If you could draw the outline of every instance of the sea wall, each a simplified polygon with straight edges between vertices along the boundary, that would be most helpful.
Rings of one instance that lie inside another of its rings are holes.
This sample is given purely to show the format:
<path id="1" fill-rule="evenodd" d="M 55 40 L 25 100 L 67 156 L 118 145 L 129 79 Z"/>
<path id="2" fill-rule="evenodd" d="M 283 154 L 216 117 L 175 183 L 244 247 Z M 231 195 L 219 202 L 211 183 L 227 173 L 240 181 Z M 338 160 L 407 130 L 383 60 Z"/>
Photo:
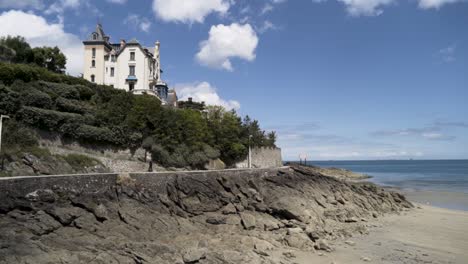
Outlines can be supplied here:
<path id="1" fill-rule="evenodd" d="M 283 166 L 282 157 L 280 148 L 261 147 L 259 148 L 252 148 L 252 168 L 272 168 L 279 167 Z M 236 164 L 236 168 L 248 168 L 248 158 Z"/>
<path id="2" fill-rule="evenodd" d="M 366 233 L 368 222 L 386 213 L 397 213 L 413 206 L 402 196 L 369 183 L 351 183 L 322 175 L 300 167 L 284 167 L 272 169 L 235 170 L 184 172 L 76 175 L 0 178 L 0 263 L 140 263 L 177 264 L 194 263 L 206 264 L 223 263 L 258 263 L 273 264 L 280 263 L 273 257 L 275 252 L 288 251 L 292 248 L 311 251 L 318 250 L 333 251 L 333 239 Z M 289 264 L 294 263 L 294 259 L 281 258 L 281 262 Z"/>

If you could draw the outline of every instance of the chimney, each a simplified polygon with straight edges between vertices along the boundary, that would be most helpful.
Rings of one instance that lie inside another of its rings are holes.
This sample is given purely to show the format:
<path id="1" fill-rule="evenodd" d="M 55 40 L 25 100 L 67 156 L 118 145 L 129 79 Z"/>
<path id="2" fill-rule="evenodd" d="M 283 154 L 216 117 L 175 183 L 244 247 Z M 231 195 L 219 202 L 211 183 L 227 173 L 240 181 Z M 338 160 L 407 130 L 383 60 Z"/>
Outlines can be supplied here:
<path id="1" fill-rule="evenodd" d="M 121 39 L 120 42 L 120 49 L 121 49 L 126 45 L 126 41 L 123 39 Z"/>
<path id="2" fill-rule="evenodd" d="M 193 101 L 192 97 L 189 97 L 188 100 L 188 102 L 192 103 L 192 99 Z"/>

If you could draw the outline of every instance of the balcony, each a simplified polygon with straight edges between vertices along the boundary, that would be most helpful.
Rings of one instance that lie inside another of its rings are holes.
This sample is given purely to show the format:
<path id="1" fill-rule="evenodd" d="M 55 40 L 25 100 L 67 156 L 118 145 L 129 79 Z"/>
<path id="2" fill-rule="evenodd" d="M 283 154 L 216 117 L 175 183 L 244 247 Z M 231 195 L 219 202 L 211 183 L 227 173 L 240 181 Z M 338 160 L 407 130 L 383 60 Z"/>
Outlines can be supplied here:
<path id="1" fill-rule="evenodd" d="M 137 82 L 138 79 L 137 79 L 135 75 L 129 75 L 126 79 L 127 82 Z"/>

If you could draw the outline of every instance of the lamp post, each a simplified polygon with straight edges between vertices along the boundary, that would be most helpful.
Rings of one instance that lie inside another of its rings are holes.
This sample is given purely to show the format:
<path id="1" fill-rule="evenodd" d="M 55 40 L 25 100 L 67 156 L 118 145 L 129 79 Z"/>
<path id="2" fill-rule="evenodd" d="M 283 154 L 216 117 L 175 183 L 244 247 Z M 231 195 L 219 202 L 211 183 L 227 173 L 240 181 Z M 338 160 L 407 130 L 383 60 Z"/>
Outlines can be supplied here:
<path id="1" fill-rule="evenodd" d="M 252 161 L 251 146 L 251 141 L 252 135 L 249 135 L 249 139 L 248 154 L 248 167 L 249 169 L 252 168 Z"/>
<path id="2" fill-rule="evenodd" d="M 2 135 L 2 129 L 3 119 L 9 119 L 10 117 L 6 115 L 0 115 L 0 154 L 1 152 Z"/>

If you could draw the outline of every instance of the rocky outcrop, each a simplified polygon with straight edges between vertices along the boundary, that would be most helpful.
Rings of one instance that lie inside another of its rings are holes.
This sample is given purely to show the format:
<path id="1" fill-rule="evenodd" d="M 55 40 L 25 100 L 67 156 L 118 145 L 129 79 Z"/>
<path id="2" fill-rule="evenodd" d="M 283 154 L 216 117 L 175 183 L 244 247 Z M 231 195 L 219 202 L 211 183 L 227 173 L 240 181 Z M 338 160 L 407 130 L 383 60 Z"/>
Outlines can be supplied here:
<path id="1" fill-rule="evenodd" d="M 319 250 L 333 251 L 333 239 L 366 232 L 366 220 L 387 213 L 396 213 L 412 206 L 404 197 L 369 183 L 349 183 L 308 171 L 298 166 L 292 168 L 185 173 L 137 174 L 121 175 L 113 174 L 90 176 L 40 177 L 0 180 L 0 263 L 280 263 L 270 256 L 276 250 L 292 247 L 310 251 Z M 293 259 L 285 255 L 281 263 L 293 263 Z"/>

